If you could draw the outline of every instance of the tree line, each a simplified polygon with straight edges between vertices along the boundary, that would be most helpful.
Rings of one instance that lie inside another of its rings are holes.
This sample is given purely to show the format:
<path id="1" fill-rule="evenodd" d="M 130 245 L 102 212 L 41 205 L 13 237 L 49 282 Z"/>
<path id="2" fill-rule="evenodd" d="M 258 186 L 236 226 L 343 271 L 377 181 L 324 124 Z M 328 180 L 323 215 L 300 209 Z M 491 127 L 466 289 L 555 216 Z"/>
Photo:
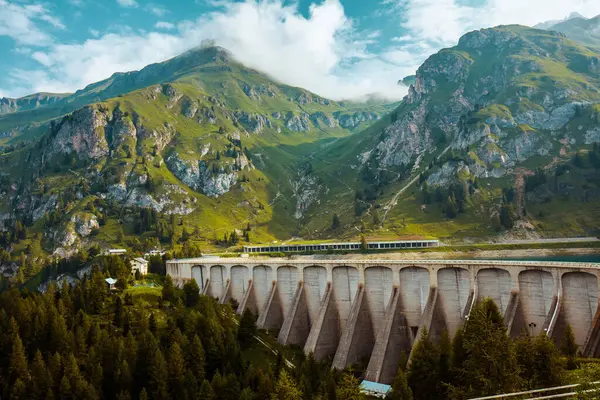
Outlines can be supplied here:
<path id="1" fill-rule="evenodd" d="M 492 299 L 486 299 L 473 309 L 463 327 L 458 329 L 452 341 L 446 330 L 437 338 L 427 331 L 423 331 L 413 350 L 409 362 L 402 361 L 393 385 L 393 393 L 390 397 L 395 400 L 429 400 L 444 399 L 457 400 L 515 392 L 525 390 L 557 386 L 564 382 L 565 369 L 575 369 L 578 350 L 571 327 L 567 326 L 560 348 L 544 333 L 534 337 L 525 333 L 514 340 L 509 337 L 502 316 Z"/>
<path id="2" fill-rule="evenodd" d="M 256 317 L 246 310 L 238 324 L 231 306 L 201 295 L 195 281 L 188 282 L 181 291 L 167 276 L 157 303 L 149 306 L 147 299 L 136 298 L 129 292 L 108 292 L 104 279 L 107 274 L 95 267 L 92 273 L 73 286 L 51 284 L 45 293 L 33 293 L 14 289 L 0 293 L 0 377 L 0 397 L 7 399 L 185 399 L 306 400 L 310 399 L 347 400 L 361 398 L 358 379 L 351 375 L 331 370 L 328 362 L 318 362 L 311 356 L 299 355 L 294 370 L 287 367 L 280 351 L 267 366 L 254 364 L 247 354 L 257 353 L 260 344 L 253 338 L 256 333 Z"/>

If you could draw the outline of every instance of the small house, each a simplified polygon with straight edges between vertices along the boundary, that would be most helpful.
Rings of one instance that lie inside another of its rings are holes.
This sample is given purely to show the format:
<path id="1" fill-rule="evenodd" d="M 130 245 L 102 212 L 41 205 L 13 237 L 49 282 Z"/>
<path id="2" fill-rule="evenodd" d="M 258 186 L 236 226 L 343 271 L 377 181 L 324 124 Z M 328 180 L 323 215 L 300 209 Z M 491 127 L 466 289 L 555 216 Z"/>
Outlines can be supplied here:
<path id="1" fill-rule="evenodd" d="M 111 278 L 106 278 L 105 281 L 107 285 L 107 291 L 116 290 L 116 287 L 117 279 Z"/>
<path id="2" fill-rule="evenodd" d="M 139 270 L 140 275 L 146 275 L 148 272 L 148 267 L 149 263 L 146 259 L 139 257 L 138 257 L 131 260 L 131 269 L 133 274 L 135 274 L 137 270 L 138 272 Z"/>
<path id="3" fill-rule="evenodd" d="M 368 396 L 380 398 L 385 398 L 391 390 L 391 386 L 375 382 L 363 380 L 360 387 L 362 393 Z"/>
<path id="4" fill-rule="evenodd" d="M 128 252 L 127 251 L 126 249 L 107 249 L 104 254 L 107 255 L 124 255 Z"/>

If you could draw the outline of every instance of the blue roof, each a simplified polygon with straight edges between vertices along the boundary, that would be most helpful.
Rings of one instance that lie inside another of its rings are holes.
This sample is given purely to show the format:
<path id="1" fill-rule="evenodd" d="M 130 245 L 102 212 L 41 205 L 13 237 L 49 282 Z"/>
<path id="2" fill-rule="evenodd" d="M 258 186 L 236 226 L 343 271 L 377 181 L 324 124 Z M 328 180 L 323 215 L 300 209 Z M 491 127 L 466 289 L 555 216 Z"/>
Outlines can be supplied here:
<path id="1" fill-rule="evenodd" d="M 391 390 L 391 386 L 375 382 L 374 382 L 363 380 L 361 383 L 360 387 L 365 391 L 369 392 L 373 392 L 382 394 L 386 394 Z"/>
<path id="2" fill-rule="evenodd" d="M 117 280 L 113 278 L 106 278 L 105 280 L 109 285 L 113 285 L 116 284 Z"/>

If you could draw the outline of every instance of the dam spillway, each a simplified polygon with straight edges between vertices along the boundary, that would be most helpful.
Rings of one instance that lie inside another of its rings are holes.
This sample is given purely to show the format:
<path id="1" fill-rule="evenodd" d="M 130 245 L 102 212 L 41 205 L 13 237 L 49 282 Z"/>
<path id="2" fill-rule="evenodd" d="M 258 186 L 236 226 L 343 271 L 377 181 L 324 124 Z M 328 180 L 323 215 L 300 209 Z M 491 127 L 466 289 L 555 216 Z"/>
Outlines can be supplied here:
<path id="1" fill-rule="evenodd" d="M 452 336 L 462 325 L 476 302 L 488 297 L 494 300 L 502 313 L 510 335 L 514 337 L 524 333 L 536 335 L 544 331 L 559 343 L 567 323 L 573 328 L 576 341 L 584 356 L 597 356 L 600 352 L 599 263 L 477 260 L 389 260 L 282 258 L 227 258 L 203 257 L 167 261 L 167 273 L 179 287 L 189 280 L 196 280 L 202 293 L 217 298 L 222 304 L 233 298 L 239 305 L 237 312 L 241 313 L 247 308 L 258 315 L 258 328 L 279 330 L 278 341 L 283 344 L 297 344 L 319 359 L 333 356 L 333 367 L 341 369 L 359 361 L 367 365 L 366 379 L 389 384 L 395 375 L 403 353 L 408 354 L 422 330 L 426 329 L 436 338 L 446 329 Z"/>

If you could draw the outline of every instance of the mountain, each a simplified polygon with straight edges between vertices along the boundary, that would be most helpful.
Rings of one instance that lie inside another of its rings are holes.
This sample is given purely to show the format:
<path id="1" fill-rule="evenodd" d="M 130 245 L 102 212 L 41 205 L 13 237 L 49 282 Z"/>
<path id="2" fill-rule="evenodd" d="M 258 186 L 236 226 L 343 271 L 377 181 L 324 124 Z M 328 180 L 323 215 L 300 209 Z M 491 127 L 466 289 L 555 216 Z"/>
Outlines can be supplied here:
<path id="1" fill-rule="evenodd" d="M 585 17 L 580 14 L 576 12 L 572 12 L 570 15 L 561 20 L 551 20 L 540 23 L 534 26 L 533 27 L 533 28 L 538 29 L 548 29 L 554 25 L 576 18 L 586 19 L 585 18 Z"/>
<path id="2" fill-rule="evenodd" d="M 4 238 L 5 244 L 69 252 L 81 245 L 122 242 L 125 236 L 134 241 L 159 237 L 167 241 L 199 231 L 197 239 L 207 241 L 237 228 L 252 226 L 255 239 L 294 234 L 297 222 L 313 200 L 306 186 L 317 181 L 306 173 L 310 168 L 310 154 L 317 148 L 368 126 L 393 109 L 374 100 L 366 104 L 331 101 L 304 90 L 275 82 L 265 75 L 241 65 L 224 49 L 211 47 L 195 49 L 166 62 L 149 66 L 138 72 L 118 74 L 64 98 L 60 106 L 47 105 L 34 110 L 11 113 L 23 121 L 31 115 L 49 117 L 37 128 L 44 133 L 28 145 L 24 142 L 7 148 L 0 157 L 1 191 L 4 195 L 0 217 L 4 230 L 13 232 L 16 219 L 24 223 L 32 236 L 16 245 L 13 234 Z M 78 104 L 87 104 L 62 117 L 50 119 L 52 113 L 62 113 Z"/>
<path id="3" fill-rule="evenodd" d="M 0 115 L 12 113 L 20 111 L 25 111 L 37 109 L 43 107 L 53 106 L 62 103 L 63 100 L 71 94 L 37 93 L 35 94 L 19 98 L 0 98 Z"/>
<path id="4" fill-rule="evenodd" d="M 169 60 L 159 63 L 149 65 L 141 70 L 123 73 L 115 73 L 108 79 L 92 84 L 72 94 L 60 95 L 37 94 L 18 99 L 0 99 L 0 104 L 5 111 L 0 113 L 0 143 L 15 143 L 24 139 L 31 139 L 42 134 L 49 129 L 49 123 L 53 119 L 71 112 L 83 106 L 113 98 L 143 88 L 164 82 L 183 81 L 196 85 L 208 92 L 214 91 L 218 92 L 222 91 L 221 82 L 227 75 L 244 74 L 251 74 L 252 71 L 240 65 L 227 50 L 219 47 L 198 47 Z M 293 96 L 302 96 L 303 91 L 291 88 L 283 90 Z M 36 106 L 25 106 L 40 98 L 45 100 L 37 100 Z M 260 93 L 249 93 L 249 96 L 259 97 Z M 352 121 L 347 119 L 343 123 L 353 125 Z M 248 86 L 249 91 L 254 89 Z M 272 81 L 265 77 L 266 81 Z"/>
<path id="5" fill-rule="evenodd" d="M 569 38 L 600 51 L 600 15 L 593 18 L 587 19 L 582 17 L 578 18 L 574 18 L 548 27 L 547 29 L 563 33 Z"/>
<path id="6" fill-rule="evenodd" d="M 193 243 L 209 248 L 244 236 L 254 244 L 300 236 L 306 239 L 353 238 L 361 232 L 382 237 L 437 237 L 446 240 L 468 240 L 478 237 L 597 235 L 600 218 L 600 53 L 555 32 L 519 26 L 502 26 L 468 33 L 454 46 L 434 54 L 419 68 L 404 100 L 399 104 L 333 102 L 302 89 L 283 85 L 237 62 L 221 48 L 202 48 L 136 73 L 120 74 L 67 97 L 72 102 L 110 95 L 142 85 L 150 85 L 87 105 L 40 125 L 47 130 L 32 143 L 22 142 L 6 148 L 0 159 L 0 191 L 4 199 L 0 217 L 5 232 L 0 239 L 13 251 L 70 253 L 94 243 L 132 247 L 140 250 L 156 245 L 181 247 Z M 30 110 L 9 115 L 26 115 Z M 340 223 L 332 224 L 335 214 Z"/>
<path id="7" fill-rule="evenodd" d="M 340 209 L 343 226 L 357 226 L 397 235 L 429 235 L 446 238 L 494 236 L 496 231 L 507 232 L 516 225 L 527 235 L 568 235 L 597 234 L 600 218 L 600 186 L 598 170 L 591 167 L 597 154 L 593 144 L 600 142 L 600 54 L 566 38 L 560 33 L 517 26 L 502 26 L 468 33 L 461 38 L 457 46 L 443 50 L 432 56 L 418 69 L 415 83 L 410 87 L 408 96 L 393 113 L 357 135 L 339 140 L 331 146 L 313 155 L 313 169 L 319 171 L 327 191 L 322 193 L 317 206 L 308 212 L 306 231 L 327 233 L 329 219 L 326 212 Z M 587 160 L 573 165 L 573 157 Z M 349 166 L 342 175 L 337 172 L 343 166 Z"/>

